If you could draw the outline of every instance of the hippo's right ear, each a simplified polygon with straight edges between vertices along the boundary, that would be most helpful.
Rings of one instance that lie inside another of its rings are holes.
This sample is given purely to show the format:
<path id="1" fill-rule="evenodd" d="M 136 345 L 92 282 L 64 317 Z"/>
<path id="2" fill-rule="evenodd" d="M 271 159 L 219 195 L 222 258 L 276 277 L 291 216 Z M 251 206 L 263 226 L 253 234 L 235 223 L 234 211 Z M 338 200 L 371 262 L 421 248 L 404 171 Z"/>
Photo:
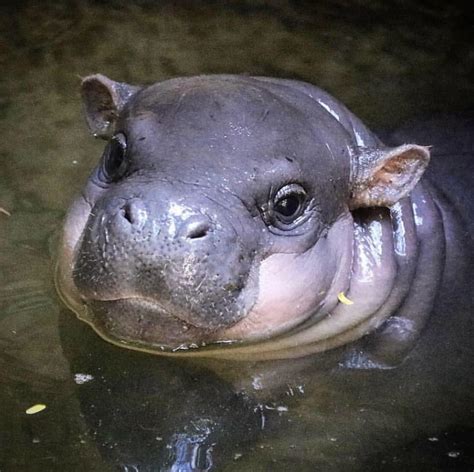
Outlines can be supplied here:
<path id="1" fill-rule="evenodd" d="M 91 133 L 95 136 L 106 139 L 111 137 L 114 132 L 116 122 L 120 113 L 132 95 L 133 95 L 141 88 L 124 83 L 116 82 L 101 74 L 96 74 L 85 77 L 82 81 L 81 88 L 81 93 L 85 110 L 86 118 Z"/>

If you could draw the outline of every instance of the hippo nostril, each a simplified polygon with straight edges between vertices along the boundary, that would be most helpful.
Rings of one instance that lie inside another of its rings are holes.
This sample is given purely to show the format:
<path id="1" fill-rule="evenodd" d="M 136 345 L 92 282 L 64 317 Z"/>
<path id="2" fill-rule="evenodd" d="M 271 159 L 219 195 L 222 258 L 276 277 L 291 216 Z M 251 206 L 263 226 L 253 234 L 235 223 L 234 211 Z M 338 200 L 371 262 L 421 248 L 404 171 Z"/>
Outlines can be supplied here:
<path id="1" fill-rule="evenodd" d="M 197 239 L 202 238 L 206 236 L 209 230 L 209 225 L 205 223 L 197 223 L 190 228 L 188 229 L 187 238 L 190 239 Z"/>
<path id="2" fill-rule="evenodd" d="M 211 228 L 210 223 L 207 219 L 196 219 L 192 217 L 185 224 L 182 231 L 182 235 L 188 239 L 198 239 L 206 237 Z"/>
<path id="3" fill-rule="evenodd" d="M 120 215 L 132 225 L 138 226 L 142 225 L 146 221 L 147 215 L 146 210 L 142 202 L 134 200 L 130 201 L 126 201 L 120 209 Z"/>
<path id="4" fill-rule="evenodd" d="M 122 207 L 121 212 L 123 217 L 131 224 L 133 224 L 134 219 L 132 213 L 129 203 L 127 203 Z"/>

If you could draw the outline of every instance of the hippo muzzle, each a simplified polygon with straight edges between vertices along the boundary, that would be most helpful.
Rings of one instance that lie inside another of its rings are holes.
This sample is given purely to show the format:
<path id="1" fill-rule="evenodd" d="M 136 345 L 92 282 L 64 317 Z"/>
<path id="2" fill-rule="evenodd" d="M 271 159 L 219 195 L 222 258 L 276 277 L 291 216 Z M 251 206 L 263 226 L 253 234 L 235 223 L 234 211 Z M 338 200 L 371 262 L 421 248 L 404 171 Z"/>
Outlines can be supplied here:
<path id="1" fill-rule="evenodd" d="M 74 283 L 82 297 L 86 298 L 96 320 L 107 330 L 122 329 L 130 336 L 138 330 L 148 339 L 160 333 L 168 341 L 188 342 L 193 340 L 194 333 L 202 331 L 200 335 L 205 340 L 206 334 L 235 324 L 249 311 L 255 301 L 253 296 L 243 296 L 256 250 L 256 237 L 246 231 L 237 232 L 234 226 L 238 221 L 232 221 L 222 207 L 218 207 L 194 188 L 162 182 L 156 187 L 157 177 L 152 184 L 130 179 L 124 189 L 119 187 L 96 202 L 85 228 L 72 275 Z M 183 196 L 191 200 L 187 204 Z"/>
<path id="2" fill-rule="evenodd" d="M 302 356 L 351 342 L 387 322 L 408 296 L 407 280 L 414 280 L 417 253 L 399 249 L 414 247 L 420 229 L 416 227 L 412 192 L 419 201 L 429 202 L 429 192 L 418 182 L 430 158 L 426 148 L 412 144 L 388 149 L 346 108 L 320 89 L 303 83 L 273 79 L 230 76 L 208 76 L 171 80 L 141 88 L 112 81 L 100 74 L 84 78 L 82 89 L 88 123 L 93 134 L 109 140 L 101 160 L 69 211 L 65 223 L 57 274 L 57 285 L 65 302 L 106 340 L 131 348 L 157 353 L 250 359 L 269 359 Z M 431 227 L 437 220 L 435 207 L 429 207 Z M 404 269 L 403 282 L 397 273 Z"/>

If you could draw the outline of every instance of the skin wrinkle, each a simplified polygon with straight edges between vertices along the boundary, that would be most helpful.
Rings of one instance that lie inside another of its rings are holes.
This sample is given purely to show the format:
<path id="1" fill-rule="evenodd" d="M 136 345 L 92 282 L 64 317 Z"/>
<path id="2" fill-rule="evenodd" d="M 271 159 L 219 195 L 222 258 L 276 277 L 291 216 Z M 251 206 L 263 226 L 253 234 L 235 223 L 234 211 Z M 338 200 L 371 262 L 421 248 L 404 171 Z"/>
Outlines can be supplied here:
<path id="1" fill-rule="evenodd" d="M 186 96 L 191 90 L 190 88 L 189 90 L 185 90 L 181 93 L 175 106 L 175 107 L 173 115 L 175 115 L 176 116 L 182 105 L 183 100 Z"/>
<path id="2" fill-rule="evenodd" d="M 378 312 L 374 314 L 374 319 L 386 318 L 386 312 L 390 310 L 394 313 L 399 308 L 405 299 L 410 289 L 410 285 L 415 275 L 415 269 L 418 261 L 419 253 L 418 249 L 419 243 L 416 236 L 416 229 L 414 228 L 413 215 L 410 198 L 408 197 L 405 202 L 406 210 L 400 215 L 405 224 L 412 223 L 413 227 L 407 234 L 405 240 L 408 251 L 412 245 L 412 254 L 408 254 L 407 262 L 403 259 L 406 258 L 395 253 L 395 260 L 397 267 L 397 278 L 395 282 L 395 287 L 402 285 L 399 290 L 395 289 L 390 296 L 388 300 L 382 308 Z M 395 303 L 391 302 L 392 299 L 395 299 Z M 410 244 L 413 240 L 414 245 Z"/>
<path id="3" fill-rule="evenodd" d="M 441 188 L 431 181 L 429 181 L 429 187 L 431 187 L 431 193 L 433 196 L 433 200 L 443 218 L 443 221 L 447 221 L 448 218 L 442 204 L 440 200 L 444 200 L 450 206 L 456 209 L 457 215 L 458 218 L 465 223 L 465 218 L 461 211 L 458 207 L 458 203 L 453 199 Z M 440 154 L 444 157 L 448 156 L 448 154 Z M 468 152 L 464 154 L 471 156 L 470 155 L 472 154 Z M 445 233 L 445 237 L 447 237 L 447 233 Z"/>
<path id="4" fill-rule="evenodd" d="M 93 215 L 92 211 L 93 207 L 93 205 L 88 199 L 85 193 L 85 190 L 81 190 L 80 194 L 83 199 L 88 206 L 89 204 L 90 210 L 90 214 Z"/>
<path id="5" fill-rule="evenodd" d="M 109 189 L 112 183 L 108 182 L 104 182 L 99 179 L 98 174 L 101 164 L 100 162 L 99 165 L 95 168 L 91 178 L 91 182 L 94 186 L 99 188 L 104 191 Z"/>
<path id="6" fill-rule="evenodd" d="M 239 244 L 243 246 L 243 244 L 239 235 L 244 233 L 244 229 L 242 223 L 240 219 L 238 219 L 240 225 L 241 233 L 238 232 L 235 228 L 234 223 L 228 220 L 228 222 L 234 233 L 236 238 L 236 240 Z M 209 200 L 213 203 L 221 207 L 225 210 L 229 211 L 229 208 L 228 208 L 223 204 L 213 199 L 207 195 L 205 195 L 205 198 Z"/>
<path id="7" fill-rule="evenodd" d="M 240 197 L 226 188 L 225 189 L 218 187 L 217 189 L 213 187 L 197 182 L 191 182 L 183 180 L 177 178 L 173 178 L 173 180 L 166 178 L 155 178 L 154 176 L 153 181 L 157 181 L 162 182 L 173 185 L 177 182 L 186 185 L 197 187 L 202 189 L 211 190 L 217 190 L 225 195 L 229 194 L 238 199 L 241 204 L 247 209 L 252 216 L 254 216 L 255 212 L 252 212 L 251 207 Z M 212 199 L 208 194 L 203 195 L 211 201 L 229 211 L 229 208 L 226 207 L 221 203 L 216 200 Z"/>
<path id="8" fill-rule="evenodd" d="M 446 229 L 448 226 L 448 221 L 453 217 L 448 215 L 440 200 L 443 199 L 451 204 L 457 210 L 456 206 L 452 202 L 450 198 L 440 189 L 436 186 L 430 182 L 432 187 L 430 194 L 431 193 L 438 193 L 439 197 L 435 195 L 433 197 L 433 201 L 441 217 L 443 227 Z M 449 233 L 445 230 L 443 233 L 444 237 L 445 258 L 447 261 L 448 255 L 448 247 L 450 246 L 448 238 Z M 456 216 L 462 221 L 464 219 L 460 213 Z M 446 264 L 444 264 L 444 268 L 446 268 Z"/>
<path id="9" fill-rule="evenodd" d="M 271 111 L 267 109 L 262 113 L 262 116 L 259 120 L 259 121 L 264 122 L 268 116 L 270 112 Z"/>
<path id="10" fill-rule="evenodd" d="M 413 195 L 411 205 L 423 201 L 422 205 L 427 206 L 422 223 L 417 224 L 416 230 L 417 256 L 412 279 L 410 289 L 398 307 L 374 335 L 370 342 L 372 351 L 376 365 L 389 366 L 404 356 L 419 336 L 431 312 L 437 289 L 440 284 L 446 261 L 446 233 L 444 228 L 443 213 L 432 192 L 429 184 L 425 181 L 423 185 L 419 184 Z M 435 252 L 442 255 L 441 259 L 433 260 L 431 255 Z"/>

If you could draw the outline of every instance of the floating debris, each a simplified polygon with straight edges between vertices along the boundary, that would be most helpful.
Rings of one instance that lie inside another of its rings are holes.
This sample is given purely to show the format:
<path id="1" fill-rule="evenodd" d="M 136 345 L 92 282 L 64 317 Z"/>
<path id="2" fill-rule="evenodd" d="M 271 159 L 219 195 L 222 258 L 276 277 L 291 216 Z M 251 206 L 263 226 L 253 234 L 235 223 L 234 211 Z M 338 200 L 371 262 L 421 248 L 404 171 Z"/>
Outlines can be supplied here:
<path id="1" fill-rule="evenodd" d="M 264 405 L 264 408 L 268 410 L 275 410 L 279 412 L 286 412 L 288 411 L 288 407 L 286 406 L 276 406 Z"/>
<path id="2" fill-rule="evenodd" d="M 345 296 L 344 292 L 339 292 L 337 297 L 340 302 L 346 305 L 350 305 L 354 304 L 354 302 Z"/>
<path id="3" fill-rule="evenodd" d="M 88 382 L 94 379 L 95 378 L 91 375 L 90 374 L 76 373 L 74 376 L 74 380 L 76 384 L 80 385 Z"/>
<path id="4" fill-rule="evenodd" d="M 189 346 L 185 344 L 182 344 L 172 349 L 172 352 L 176 352 L 182 350 L 189 350 L 190 347 Z"/>
<path id="5" fill-rule="evenodd" d="M 0 213 L 2 213 L 9 217 L 11 216 L 11 213 L 4 208 L 2 207 L 0 207 Z"/>
<path id="6" fill-rule="evenodd" d="M 252 380 L 252 386 L 254 389 L 255 390 L 261 390 L 263 387 L 261 379 L 261 377 L 257 375 Z"/>
<path id="7" fill-rule="evenodd" d="M 259 403 L 254 409 L 254 412 L 260 411 L 261 425 L 261 429 L 264 430 L 266 421 L 263 409 L 265 409 L 264 408 L 263 404 Z"/>
<path id="8" fill-rule="evenodd" d="M 28 415 L 33 415 L 38 413 L 46 409 L 47 408 L 45 404 L 35 404 L 27 409 L 25 412 Z"/>
<path id="9" fill-rule="evenodd" d="M 292 386 L 288 384 L 287 383 L 288 390 L 286 393 L 286 395 L 291 396 L 295 396 L 296 393 L 303 394 L 304 394 L 304 385 L 300 385 Z"/>

